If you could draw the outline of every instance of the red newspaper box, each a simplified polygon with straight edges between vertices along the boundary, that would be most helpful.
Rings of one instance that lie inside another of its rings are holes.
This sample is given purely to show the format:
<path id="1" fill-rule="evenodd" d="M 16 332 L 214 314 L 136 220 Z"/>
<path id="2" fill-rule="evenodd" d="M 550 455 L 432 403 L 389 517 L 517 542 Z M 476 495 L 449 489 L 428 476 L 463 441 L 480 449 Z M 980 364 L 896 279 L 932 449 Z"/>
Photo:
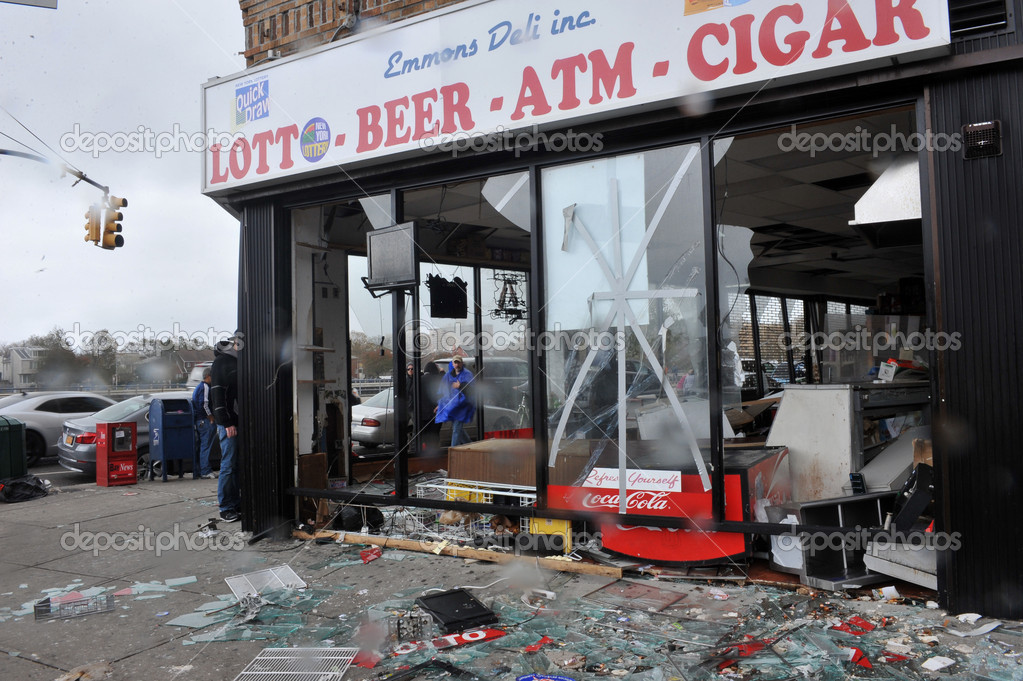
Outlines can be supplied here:
<path id="1" fill-rule="evenodd" d="M 109 486 L 137 484 L 137 438 L 135 422 L 97 423 L 96 466 L 97 486 Z"/>

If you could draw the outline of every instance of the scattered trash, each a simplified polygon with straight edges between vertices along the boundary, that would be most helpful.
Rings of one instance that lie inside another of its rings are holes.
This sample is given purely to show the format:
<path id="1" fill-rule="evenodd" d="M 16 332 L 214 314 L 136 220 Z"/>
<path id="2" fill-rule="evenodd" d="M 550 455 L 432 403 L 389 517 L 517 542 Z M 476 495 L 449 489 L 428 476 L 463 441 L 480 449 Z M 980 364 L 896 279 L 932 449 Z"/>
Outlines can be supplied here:
<path id="1" fill-rule="evenodd" d="M 874 630 L 875 626 L 858 616 L 853 616 L 848 621 L 832 627 L 832 629 L 849 633 L 855 636 L 860 636 Z"/>
<path id="2" fill-rule="evenodd" d="M 972 630 L 962 631 L 952 628 L 946 626 L 946 632 L 961 638 L 970 637 L 974 637 L 989 633 L 1003 624 L 999 621 L 992 621 Z"/>
<path id="3" fill-rule="evenodd" d="M 393 653 L 397 655 L 405 655 L 420 651 L 440 650 L 468 644 L 481 643 L 503 637 L 508 633 L 502 630 L 487 628 L 446 635 L 427 641 L 416 641 L 400 644 L 394 648 Z"/>
<path id="4" fill-rule="evenodd" d="M 381 557 L 382 555 L 382 551 L 380 547 L 374 546 L 374 547 L 360 551 L 360 557 L 363 563 L 367 564 Z"/>
<path id="5" fill-rule="evenodd" d="M 912 651 L 911 646 L 902 641 L 896 640 L 888 640 L 885 645 L 885 650 L 900 655 L 909 655 Z"/>
<path id="6" fill-rule="evenodd" d="M 392 615 L 388 622 L 388 632 L 391 639 L 401 642 L 420 639 L 425 635 L 433 620 L 430 614 L 418 608 Z"/>
<path id="7" fill-rule="evenodd" d="M 624 580 L 618 580 L 587 594 L 585 598 L 621 608 L 637 608 L 649 611 L 662 611 L 675 604 L 686 597 L 686 594 L 656 587 Z"/>
<path id="8" fill-rule="evenodd" d="M 238 604 L 240 610 L 239 614 L 244 622 L 251 622 L 257 618 L 261 609 L 266 602 L 258 595 L 250 595 L 241 599 Z"/>
<path id="9" fill-rule="evenodd" d="M 543 636 L 539 641 L 535 643 L 525 647 L 525 652 L 538 652 L 543 646 L 547 644 L 554 643 L 554 640 L 547 636 Z"/>
<path id="10" fill-rule="evenodd" d="M 936 656 L 928 659 L 921 664 L 921 667 L 930 671 L 937 671 L 946 668 L 956 663 L 955 661 L 947 657 L 940 656 Z"/>
<path id="11" fill-rule="evenodd" d="M 351 664 L 359 667 L 372 669 L 384 658 L 380 655 L 369 651 L 364 651 L 360 650 L 356 655 Z"/>
<path id="12" fill-rule="evenodd" d="M 455 589 L 441 593 L 423 596 L 415 600 L 418 605 L 432 616 L 444 633 L 450 633 L 484 626 L 496 623 L 499 619 L 492 610 L 486 607 L 470 593 L 463 589 Z"/>
<path id="13" fill-rule="evenodd" d="M 167 584 L 158 581 L 142 583 L 137 582 L 130 587 L 114 592 L 113 596 L 129 596 L 133 595 L 137 596 L 148 593 L 159 593 L 163 594 L 177 591 Z M 192 577 L 187 579 L 196 580 Z M 167 582 L 173 582 L 173 579 Z M 192 582 L 183 582 L 187 584 Z"/>
<path id="14" fill-rule="evenodd" d="M 888 601 L 901 599 L 902 597 L 895 586 L 888 586 L 874 591 L 875 600 L 884 600 Z"/>
<path id="15" fill-rule="evenodd" d="M 586 663 L 586 656 L 571 651 L 558 649 L 549 651 L 545 654 L 550 661 L 557 666 L 564 669 L 582 669 Z"/>
<path id="16" fill-rule="evenodd" d="M 851 648 L 843 648 L 843 653 L 848 661 L 865 668 L 873 668 L 869 660 L 863 651 L 858 648 L 853 647 Z"/>
<path id="17" fill-rule="evenodd" d="M 60 619 L 76 617 L 102 612 L 109 612 L 114 610 L 114 596 L 110 594 L 101 596 L 81 597 L 80 593 L 75 592 L 65 597 L 47 597 L 34 605 L 34 616 L 36 620 Z"/>
<path id="18" fill-rule="evenodd" d="M 447 662 L 441 660 L 431 659 L 429 661 L 419 664 L 397 674 L 388 677 L 388 681 L 404 681 L 418 677 L 421 673 L 436 670 L 456 678 L 463 678 L 472 681 L 482 681 L 479 676 L 463 670 Z"/>
<path id="19" fill-rule="evenodd" d="M 926 608 L 931 609 L 938 609 L 941 607 L 940 606 L 937 602 L 933 601 L 927 601 L 926 604 Z"/>
<path id="20" fill-rule="evenodd" d="M 718 600 L 727 600 L 730 596 L 722 590 L 718 588 L 709 588 L 709 593 L 713 599 Z"/>
<path id="21" fill-rule="evenodd" d="M 982 615 L 975 613 L 966 613 L 958 615 L 956 618 L 960 621 L 964 623 L 973 624 L 982 618 Z"/>
<path id="22" fill-rule="evenodd" d="M 46 496 L 49 492 L 51 485 L 49 481 L 41 479 L 34 475 L 29 474 L 16 478 L 8 479 L 0 482 L 0 501 L 10 503 L 22 502 Z"/>
<path id="23" fill-rule="evenodd" d="M 107 678 L 112 674 L 113 670 L 110 664 L 106 662 L 97 662 L 79 666 L 60 676 L 54 681 L 97 681 Z"/>
<path id="24" fill-rule="evenodd" d="M 226 578 L 225 581 L 238 600 L 248 596 L 261 594 L 269 591 L 283 589 L 297 589 L 306 588 L 307 584 L 298 576 L 290 566 L 283 565 L 268 569 Z"/>
<path id="25" fill-rule="evenodd" d="M 254 678 L 268 678 L 276 676 L 289 678 L 314 677 L 321 681 L 339 681 L 352 662 L 358 652 L 357 648 L 264 648 L 235 679 L 235 681 Z"/>

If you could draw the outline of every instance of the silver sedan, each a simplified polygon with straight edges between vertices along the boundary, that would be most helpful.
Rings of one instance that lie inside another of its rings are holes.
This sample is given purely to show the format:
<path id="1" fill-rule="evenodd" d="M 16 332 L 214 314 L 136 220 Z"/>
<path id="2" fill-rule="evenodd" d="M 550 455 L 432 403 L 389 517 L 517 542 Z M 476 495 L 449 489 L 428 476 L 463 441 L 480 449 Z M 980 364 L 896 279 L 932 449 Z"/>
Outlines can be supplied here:
<path id="1" fill-rule="evenodd" d="M 33 465 L 44 457 L 57 455 L 57 443 L 61 437 L 64 420 L 90 415 L 115 403 L 112 398 L 94 393 L 70 392 L 38 392 L 18 393 L 0 399 L 0 415 L 13 418 L 25 424 L 25 437 L 26 457 L 28 465 Z"/>

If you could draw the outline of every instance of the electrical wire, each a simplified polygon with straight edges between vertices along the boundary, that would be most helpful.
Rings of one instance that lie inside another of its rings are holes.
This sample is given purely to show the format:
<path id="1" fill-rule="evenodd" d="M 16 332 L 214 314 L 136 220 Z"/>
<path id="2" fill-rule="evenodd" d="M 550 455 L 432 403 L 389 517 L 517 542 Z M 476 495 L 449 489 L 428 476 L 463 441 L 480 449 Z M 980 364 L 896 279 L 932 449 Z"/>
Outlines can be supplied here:
<path id="1" fill-rule="evenodd" d="M 469 585 L 452 587 L 455 589 L 478 589 L 480 590 L 492 587 L 494 585 L 509 579 L 508 577 L 502 577 L 489 584 L 481 586 L 473 586 Z M 422 592 L 424 595 L 431 592 L 436 591 L 443 592 L 449 589 L 437 588 L 432 588 Z"/>
<path id="2" fill-rule="evenodd" d="M 39 156 L 44 156 L 38 150 L 5 133 L 0 132 L 0 136 L 2 136 L 10 140 L 15 143 L 20 145 L 24 147 L 33 153 Z"/>
<path id="3" fill-rule="evenodd" d="M 65 166 L 81 173 L 82 171 L 65 159 L 53 149 L 41 138 L 37 135 L 23 123 L 6 108 L 0 105 L 0 110 L 3 110 L 13 120 L 37 140 L 55 156 L 63 162 Z"/>

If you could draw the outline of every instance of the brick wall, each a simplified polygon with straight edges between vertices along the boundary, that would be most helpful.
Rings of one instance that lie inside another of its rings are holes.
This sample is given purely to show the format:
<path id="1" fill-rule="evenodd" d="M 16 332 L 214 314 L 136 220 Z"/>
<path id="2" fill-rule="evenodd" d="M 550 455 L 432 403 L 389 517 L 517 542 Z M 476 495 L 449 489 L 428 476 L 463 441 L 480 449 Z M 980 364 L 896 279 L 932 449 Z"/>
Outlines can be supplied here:
<path id="1" fill-rule="evenodd" d="M 388 23 L 414 16 L 457 3 L 463 0 L 239 0 L 242 12 L 245 35 L 245 54 L 247 66 L 252 66 L 265 60 L 270 50 L 277 50 L 284 56 L 315 47 L 382 23 Z"/>

